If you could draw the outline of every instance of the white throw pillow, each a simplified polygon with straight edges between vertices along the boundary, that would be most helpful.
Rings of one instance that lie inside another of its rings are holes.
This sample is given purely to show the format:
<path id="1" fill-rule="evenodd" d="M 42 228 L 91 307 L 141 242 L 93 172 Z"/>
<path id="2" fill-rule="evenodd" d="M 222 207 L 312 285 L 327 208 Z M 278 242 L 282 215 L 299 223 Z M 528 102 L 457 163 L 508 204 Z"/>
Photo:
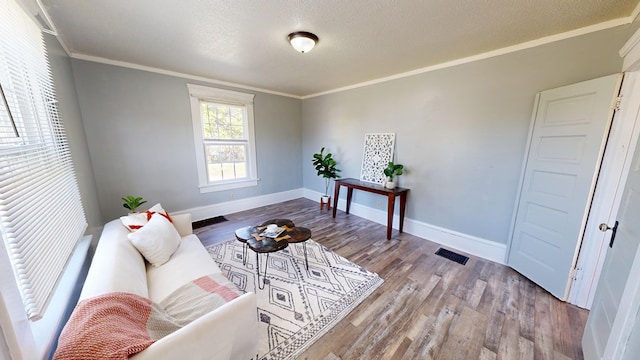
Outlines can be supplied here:
<path id="1" fill-rule="evenodd" d="M 152 207 L 148 210 L 139 213 L 129 214 L 130 215 L 120 217 L 122 224 L 130 231 L 136 231 L 140 229 L 149 221 L 153 214 L 158 213 L 162 214 L 172 223 L 172 220 L 168 213 L 162 207 L 160 202 Z"/>
<path id="2" fill-rule="evenodd" d="M 151 219 L 139 230 L 128 234 L 128 238 L 145 259 L 155 267 L 157 267 L 167 262 L 180 245 L 181 238 L 175 227 L 166 217 L 159 213 L 152 215 Z"/>

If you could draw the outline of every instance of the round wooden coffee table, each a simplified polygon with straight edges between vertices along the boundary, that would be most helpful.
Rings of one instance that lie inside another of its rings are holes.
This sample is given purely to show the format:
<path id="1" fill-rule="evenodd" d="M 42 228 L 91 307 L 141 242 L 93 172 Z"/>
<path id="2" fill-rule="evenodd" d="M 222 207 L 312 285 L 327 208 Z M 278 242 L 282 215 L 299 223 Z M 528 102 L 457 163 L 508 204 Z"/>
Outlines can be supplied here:
<path id="1" fill-rule="evenodd" d="M 309 267 L 306 248 L 306 241 L 311 238 L 311 230 L 307 228 L 303 227 L 297 227 L 291 220 L 287 219 L 272 219 L 264 222 L 260 225 L 265 227 L 270 224 L 275 224 L 281 227 L 286 227 L 285 231 L 279 236 L 284 238 L 289 244 L 294 243 L 302 243 L 305 257 L 305 264 L 307 271 Z"/>
<path id="2" fill-rule="evenodd" d="M 283 249 L 288 247 L 289 243 L 303 243 L 306 268 L 308 271 L 308 262 L 306 250 L 306 240 L 310 239 L 312 233 L 309 229 L 301 227 L 296 227 L 292 221 L 287 219 L 271 219 L 259 225 L 240 228 L 235 231 L 235 235 L 237 240 L 243 243 L 243 264 L 246 265 L 247 251 L 246 246 L 256 253 L 256 268 L 258 279 L 258 286 L 260 290 L 264 288 L 268 265 L 269 254 Z M 266 229 L 268 224 L 275 224 L 279 227 L 283 227 L 284 231 L 275 238 L 259 235 Z M 260 258 L 259 254 L 266 254 L 267 256 L 263 278 L 262 285 L 260 285 Z"/>
<path id="3" fill-rule="evenodd" d="M 287 226 L 288 228 L 292 228 L 295 226 L 291 220 L 285 219 L 273 219 L 256 226 L 249 226 L 238 229 L 234 232 L 237 240 L 243 243 L 243 265 L 246 265 L 247 253 L 247 241 L 250 239 L 257 239 L 253 236 L 256 236 L 266 229 L 266 226 L 273 223 L 279 226 Z M 256 244 L 256 248 L 264 248 L 265 250 L 270 247 L 276 246 L 271 241 L 267 241 L 267 243 L 263 244 Z M 280 249 L 269 251 L 270 252 L 278 251 L 282 249 Z M 262 251 L 263 253 L 268 251 Z M 281 247 L 283 248 L 287 246 Z"/>

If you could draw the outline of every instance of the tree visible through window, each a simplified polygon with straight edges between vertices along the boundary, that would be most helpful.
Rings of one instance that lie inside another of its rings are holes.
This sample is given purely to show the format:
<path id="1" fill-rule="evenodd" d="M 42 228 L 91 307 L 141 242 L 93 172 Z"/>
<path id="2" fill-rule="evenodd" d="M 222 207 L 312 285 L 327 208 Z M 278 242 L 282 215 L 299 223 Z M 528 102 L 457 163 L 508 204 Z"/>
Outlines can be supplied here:
<path id="1" fill-rule="evenodd" d="M 248 177 L 247 166 L 247 144 L 248 140 L 245 121 L 245 108 L 239 106 L 218 104 L 205 101 L 201 101 L 201 114 L 203 125 L 203 131 L 207 168 L 207 177 L 209 182 L 234 179 L 241 179 Z"/>

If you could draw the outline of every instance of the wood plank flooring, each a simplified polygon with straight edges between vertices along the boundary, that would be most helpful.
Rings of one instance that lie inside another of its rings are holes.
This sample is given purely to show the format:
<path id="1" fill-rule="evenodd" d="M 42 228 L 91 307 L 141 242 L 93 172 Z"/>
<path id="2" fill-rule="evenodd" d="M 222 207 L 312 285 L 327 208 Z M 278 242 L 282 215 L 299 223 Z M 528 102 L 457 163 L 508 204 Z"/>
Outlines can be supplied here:
<path id="1" fill-rule="evenodd" d="M 394 230 L 392 239 L 387 242 L 385 226 L 340 211 L 334 220 L 329 210 L 320 210 L 319 203 L 306 199 L 290 201 L 233 214 L 224 214 L 228 221 L 195 230 L 205 245 L 232 239 L 236 228 L 255 224 L 273 218 L 290 218 L 295 224 L 312 229 L 312 238 L 342 256 L 380 275 L 386 282 L 332 329 L 301 355 L 298 359 L 453 359 L 582 359 L 581 337 L 586 321 L 588 311 L 560 301 L 510 268 L 467 254 L 470 258 L 465 266 L 433 254 L 441 245 L 405 233 L 401 234 Z"/>

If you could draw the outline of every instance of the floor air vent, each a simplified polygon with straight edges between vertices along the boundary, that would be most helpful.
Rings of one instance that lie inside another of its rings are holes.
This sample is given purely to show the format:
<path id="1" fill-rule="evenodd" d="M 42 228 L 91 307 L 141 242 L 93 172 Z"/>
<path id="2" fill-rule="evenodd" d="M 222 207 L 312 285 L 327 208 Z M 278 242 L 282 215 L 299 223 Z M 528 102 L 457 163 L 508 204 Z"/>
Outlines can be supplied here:
<path id="1" fill-rule="evenodd" d="M 439 248 L 435 253 L 435 254 L 443 257 L 460 264 L 465 265 L 469 259 L 468 257 L 448 250 L 441 248 Z"/>
<path id="2" fill-rule="evenodd" d="M 194 222 L 192 224 L 193 229 L 201 228 L 207 226 L 223 222 L 228 220 L 223 216 L 218 216 L 211 218 Z"/>

